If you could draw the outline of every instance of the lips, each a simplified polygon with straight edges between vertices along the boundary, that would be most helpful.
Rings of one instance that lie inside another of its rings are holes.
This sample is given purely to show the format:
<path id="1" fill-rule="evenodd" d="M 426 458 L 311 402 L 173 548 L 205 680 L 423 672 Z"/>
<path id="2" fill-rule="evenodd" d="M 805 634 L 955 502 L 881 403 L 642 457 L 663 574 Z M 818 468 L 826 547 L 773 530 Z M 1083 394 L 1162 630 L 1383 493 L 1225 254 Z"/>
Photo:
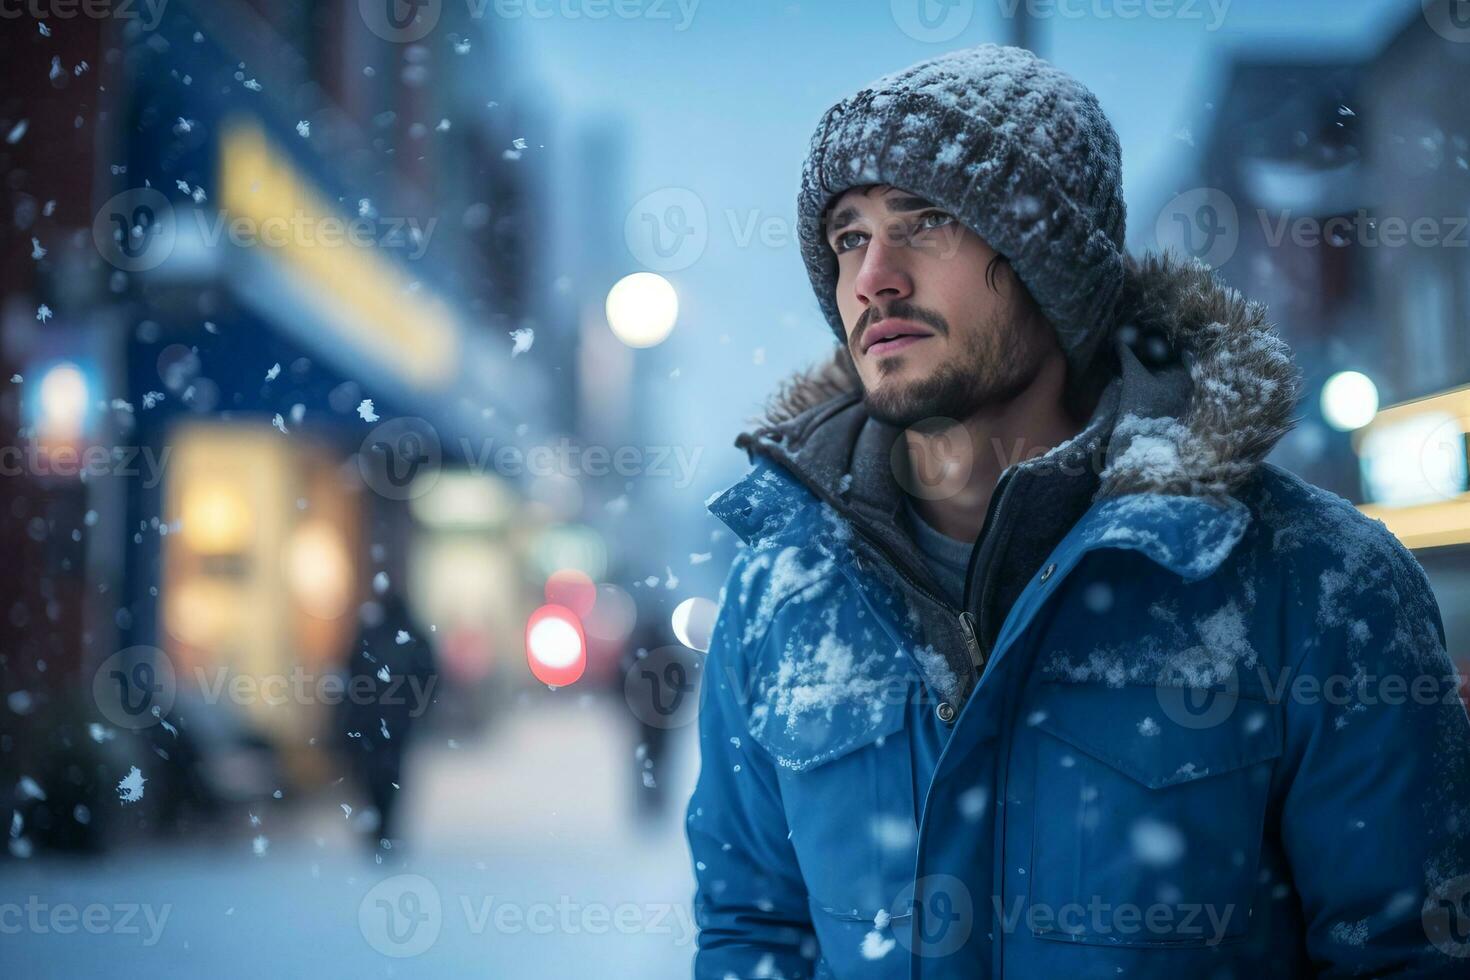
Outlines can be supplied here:
<path id="1" fill-rule="evenodd" d="M 879 324 L 869 328 L 864 339 L 864 353 L 873 355 L 891 353 L 908 346 L 924 338 L 932 336 L 932 332 L 910 323 L 891 319 L 886 319 Z"/>

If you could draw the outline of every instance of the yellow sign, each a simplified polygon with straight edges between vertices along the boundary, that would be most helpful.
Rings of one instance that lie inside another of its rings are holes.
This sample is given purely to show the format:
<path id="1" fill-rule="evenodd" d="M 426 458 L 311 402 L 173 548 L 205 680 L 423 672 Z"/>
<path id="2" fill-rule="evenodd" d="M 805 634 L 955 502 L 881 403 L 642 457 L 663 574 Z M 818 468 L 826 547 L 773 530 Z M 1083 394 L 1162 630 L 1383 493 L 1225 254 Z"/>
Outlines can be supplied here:
<path id="1" fill-rule="evenodd" d="M 1354 435 L 1354 446 L 1361 462 L 1365 487 L 1373 502 L 1359 506 L 1364 513 L 1382 521 L 1410 550 L 1470 543 L 1470 456 L 1467 452 L 1467 435 L 1470 431 L 1470 387 L 1464 387 L 1382 409 L 1371 423 Z"/>
<path id="2" fill-rule="evenodd" d="M 325 323 L 360 351 L 422 389 L 445 382 L 453 376 L 460 352 L 458 330 L 452 312 L 440 299 L 413 290 L 411 278 L 358 236 L 329 233 L 344 230 L 348 223 L 330 206 L 282 153 L 276 152 L 257 123 L 236 119 L 224 125 L 220 149 L 220 205 L 226 224 L 239 221 L 259 239 L 269 236 L 271 247 L 264 249 Z"/>

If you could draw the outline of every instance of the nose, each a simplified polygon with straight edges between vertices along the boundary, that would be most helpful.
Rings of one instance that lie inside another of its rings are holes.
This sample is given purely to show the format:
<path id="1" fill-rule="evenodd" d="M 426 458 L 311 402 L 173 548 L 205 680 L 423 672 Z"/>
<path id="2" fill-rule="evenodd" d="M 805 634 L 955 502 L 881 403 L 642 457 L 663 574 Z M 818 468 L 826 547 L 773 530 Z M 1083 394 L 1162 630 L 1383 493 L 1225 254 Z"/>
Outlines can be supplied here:
<path id="1" fill-rule="evenodd" d="M 881 300 L 888 301 L 908 298 L 913 292 L 913 283 L 906 266 L 908 250 L 903 244 L 883 240 L 884 236 L 875 233 L 867 244 L 860 269 L 853 282 L 854 293 L 865 309 Z"/>

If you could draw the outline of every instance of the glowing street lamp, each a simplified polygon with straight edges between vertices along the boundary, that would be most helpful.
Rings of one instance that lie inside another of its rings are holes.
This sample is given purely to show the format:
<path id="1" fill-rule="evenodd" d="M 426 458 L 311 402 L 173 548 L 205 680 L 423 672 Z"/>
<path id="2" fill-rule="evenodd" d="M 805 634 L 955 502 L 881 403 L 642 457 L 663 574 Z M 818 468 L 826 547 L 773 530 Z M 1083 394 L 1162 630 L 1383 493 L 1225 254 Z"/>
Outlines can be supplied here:
<path id="1" fill-rule="evenodd" d="M 81 436 L 87 415 L 90 397 L 87 379 L 81 368 L 71 362 L 61 362 L 47 369 L 40 381 L 38 431 L 46 440 L 67 441 Z"/>
<path id="2" fill-rule="evenodd" d="M 1356 371 L 1344 371 L 1332 375 L 1324 384 L 1321 395 L 1321 406 L 1325 420 L 1334 428 L 1340 431 L 1350 431 L 1363 427 L 1372 421 L 1378 412 L 1379 396 L 1376 385 L 1368 376 Z"/>
<path id="3" fill-rule="evenodd" d="M 617 282 L 608 293 L 605 306 L 608 323 L 614 334 L 627 346 L 637 348 L 652 347 L 665 340 L 674 327 L 678 314 L 678 296 L 671 283 L 661 275 L 648 272 L 629 274 Z"/>

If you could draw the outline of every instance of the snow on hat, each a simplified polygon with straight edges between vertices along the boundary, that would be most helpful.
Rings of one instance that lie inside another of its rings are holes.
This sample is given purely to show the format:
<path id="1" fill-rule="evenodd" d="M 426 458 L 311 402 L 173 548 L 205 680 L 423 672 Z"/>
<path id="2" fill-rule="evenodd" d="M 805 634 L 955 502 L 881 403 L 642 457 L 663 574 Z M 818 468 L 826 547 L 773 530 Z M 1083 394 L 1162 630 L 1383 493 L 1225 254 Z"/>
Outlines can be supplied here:
<path id="1" fill-rule="evenodd" d="M 799 244 L 818 302 L 841 343 L 846 335 L 836 303 L 837 261 L 825 237 L 824 217 L 837 196 L 854 187 L 883 183 L 917 194 L 950 212 L 1007 259 L 1055 329 L 1075 379 L 1084 375 L 1112 326 L 1112 315 L 1123 282 L 1125 218 L 1119 140 L 1094 94 L 1075 79 L 1022 48 L 985 44 L 948 53 L 883 77 L 829 108 L 817 126 L 803 170 L 798 201 Z"/>

